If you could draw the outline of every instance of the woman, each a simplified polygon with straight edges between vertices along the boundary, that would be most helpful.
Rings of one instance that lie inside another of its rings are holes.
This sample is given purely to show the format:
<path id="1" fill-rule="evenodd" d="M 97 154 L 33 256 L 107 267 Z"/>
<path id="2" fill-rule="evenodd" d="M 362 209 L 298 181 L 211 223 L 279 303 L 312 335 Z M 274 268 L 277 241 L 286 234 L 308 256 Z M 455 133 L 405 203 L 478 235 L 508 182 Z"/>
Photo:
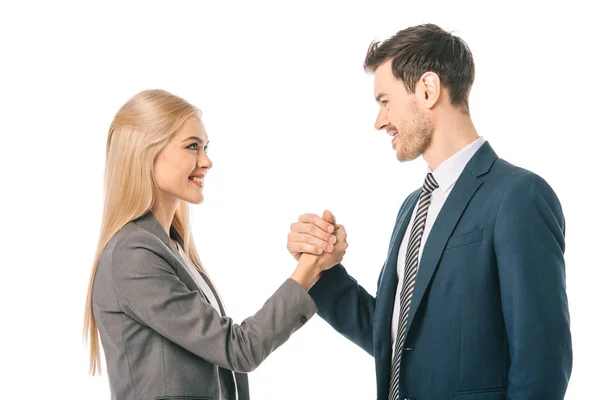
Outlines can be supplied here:
<path id="1" fill-rule="evenodd" d="M 316 312 L 315 304 L 307 292 L 322 271 L 340 262 L 347 246 L 343 226 L 335 232 L 335 249 L 325 242 L 318 244 L 327 249 L 321 256 L 302 255 L 296 269 L 256 314 L 238 325 L 225 315 L 218 294 L 203 268 L 196 251 L 189 227 L 188 203 L 202 203 L 205 175 L 212 165 L 206 153 L 208 139 L 202 123 L 200 111 L 181 98 L 160 90 L 143 91 L 131 99 L 117 112 L 110 128 L 106 147 L 105 200 L 101 232 L 87 297 L 85 331 L 91 347 L 91 374 L 100 370 L 99 333 L 105 353 L 109 380 L 113 399 L 250 399 L 246 373 L 256 368 L 267 356 L 284 342 Z"/>

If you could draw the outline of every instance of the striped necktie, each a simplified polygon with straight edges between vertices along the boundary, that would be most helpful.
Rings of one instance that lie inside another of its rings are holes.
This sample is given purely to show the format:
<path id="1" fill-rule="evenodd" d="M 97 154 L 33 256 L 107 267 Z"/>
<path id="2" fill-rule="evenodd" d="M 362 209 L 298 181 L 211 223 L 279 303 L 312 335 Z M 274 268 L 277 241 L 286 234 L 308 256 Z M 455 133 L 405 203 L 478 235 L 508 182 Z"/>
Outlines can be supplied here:
<path id="1" fill-rule="evenodd" d="M 425 227 L 428 210 L 430 205 L 432 192 L 439 186 L 431 173 L 428 173 L 421 191 L 416 215 L 411 230 L 406 254 L 403 283 L 400 298 L 400 314 L 398 322 L 398 327 L 393 360 L 392 361 L 391 378 L 389 394 L 389 400 L 399 400 L 399 384 L 400 364 L 407 325 L 408 316 L 417 275 L 419 259 L 419 252 Z"/>

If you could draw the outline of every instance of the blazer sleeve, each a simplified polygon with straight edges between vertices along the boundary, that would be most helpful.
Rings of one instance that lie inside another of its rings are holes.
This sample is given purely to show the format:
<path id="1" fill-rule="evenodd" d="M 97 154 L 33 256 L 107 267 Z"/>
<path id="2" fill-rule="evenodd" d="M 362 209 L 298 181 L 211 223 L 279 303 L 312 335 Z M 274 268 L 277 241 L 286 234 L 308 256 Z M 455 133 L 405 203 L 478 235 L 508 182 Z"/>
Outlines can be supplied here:
<path id="1" fill-rule="evenodd" d="M 359 285 L 355 279 L 350 276 L 342 265 L 339 264 L 324 272 L 322 276 L 311 289 L 309 293 L 313 298 L 318 308 L 318 314 L 337 331 L 373 356 L 373 318 L 375 306 L 375 298 Z"/>
<path id="2" fill-rule="evenodd" d="M 565 223 L 559 200 L 548 184 L 540 177 L 531 173 L 526 173 L 516 178 L 506 190 L 500 204 L 494 231 L 494 243 L 498 264 L 501 298 L 508 340 L 511 361 L 508 380 L 508 398 L 517 400 L 552 399 L 563 399 L 572 368 L 572 348 L 568 307 L 566 291 L 564 251 L 565 247 L 564 236 Z"/>
<path id="3" fill-rule="evenodd" d="M 137 233 L 115 245 L 112 254 L 112 271 L 114 287 L 118 301 L 124 313 L 168 339 L 207 361 L 236 372 L 251 372 L 272 352 L 282 344 L 316 312 L 316 305 L 310 296 L 298 283 L 291 279 L 286 280 L 264 304 L 258 312 L 237 325 L 228 317 L 222 317 L 197 291 L 191 290 L 180 280 L 175 271 L 164 259 L 154 252 L 143 234 Z"/>
<path id="4" fill-rule="evenodd" d="M 337 331 L 371 355 L 374 356 L 373 341 L 373 321 L 377 299 L 367 292 L 354 278 L 349 275 L 343 265 L 339 264 L 324 272 L 318 282 L 313 286 L 309 292 L 317 304 L 319 315 Z M 398 224 L 402 216 L 409 211 L 406 207 L 409 200 L 419 193 L 419 189 L 407 197 L 402 204 L 398 213 L 394 227 Z M 382 269 L 378 277 L 377 286 L 379 291 L 384 270 Z M 389 245 L 390 250 L 393 245 L 393 235 Z"/>

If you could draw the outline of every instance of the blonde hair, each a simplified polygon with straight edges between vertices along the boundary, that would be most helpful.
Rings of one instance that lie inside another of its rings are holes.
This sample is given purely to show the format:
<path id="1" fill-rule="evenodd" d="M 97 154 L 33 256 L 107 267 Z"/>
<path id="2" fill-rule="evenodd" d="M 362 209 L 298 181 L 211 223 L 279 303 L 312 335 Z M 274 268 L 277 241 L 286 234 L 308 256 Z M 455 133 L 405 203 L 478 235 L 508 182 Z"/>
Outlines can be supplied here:
<path id="1" fill-rule="evenodd" d="M 162 90 L 147 90 L 139 93 L 126 102 L 116 114 L 109 129 L 106 147 L 106 160 L 104 180 L 104 205 L 101 229 L 88 288 L 84 320 L 84 341 L 90 345 L 90 362 L 89 371 L 92 376 L 101 371 L 99 333 L 97 324 L 93 314 L 92 291 L 99 259 L 108 242 L 123 226 L 150 211 L 155 204 L 156 187 L 153 171 L 154 160 L 187 119 L 194 116 L 200 118 L 201 112 L 182 98 Z M 194 244 L 189 225 L 189 209 L 187 201 L 180 201 L 171 226 L 183 240 L 184 251 L 190 260 L 199 271 L 204 272 Z"/>

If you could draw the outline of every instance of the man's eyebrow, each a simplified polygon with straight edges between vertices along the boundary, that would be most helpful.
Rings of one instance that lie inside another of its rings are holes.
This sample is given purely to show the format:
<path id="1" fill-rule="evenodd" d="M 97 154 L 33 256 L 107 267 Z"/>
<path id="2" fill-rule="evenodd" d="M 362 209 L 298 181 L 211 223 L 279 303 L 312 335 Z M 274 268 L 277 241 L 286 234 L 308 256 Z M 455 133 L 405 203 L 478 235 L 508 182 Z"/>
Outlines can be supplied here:
<path id="1" fill-rule="evenodd" d="M 387 94 L 385 93 L 380 93 L 376 96 L 375 101 L 379 103 L 380 102 L 382 97 L 387 96 Z"/>

